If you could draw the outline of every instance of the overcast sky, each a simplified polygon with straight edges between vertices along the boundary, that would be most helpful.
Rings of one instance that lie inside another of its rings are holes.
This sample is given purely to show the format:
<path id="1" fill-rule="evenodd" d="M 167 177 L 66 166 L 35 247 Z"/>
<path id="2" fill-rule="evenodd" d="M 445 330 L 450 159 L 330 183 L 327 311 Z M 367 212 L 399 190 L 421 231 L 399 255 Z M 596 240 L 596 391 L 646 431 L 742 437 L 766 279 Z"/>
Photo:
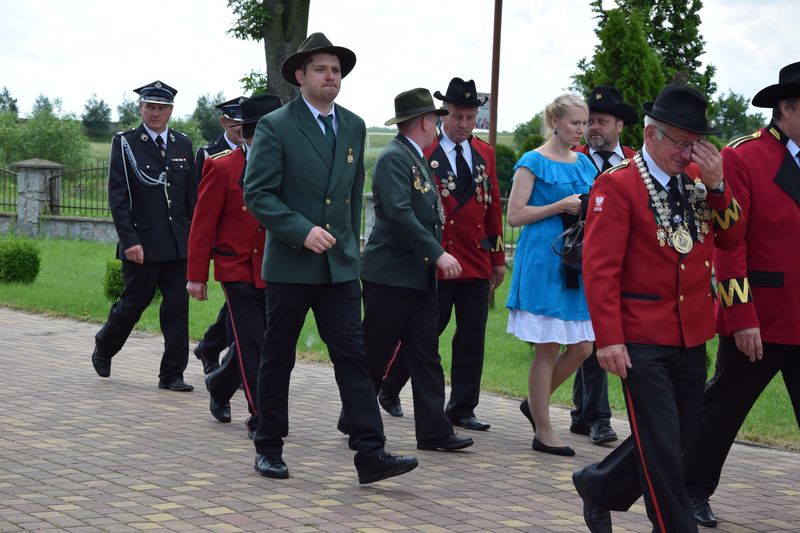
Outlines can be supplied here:
<path id="1" fill-rule="evenodd" d="M 164 0 L 138 3 L 113 0 L 0 0 L 0 87 L 7 86 L 23 114 L 28 114 L 38 94 L 62 100 L 64 110 L 80 115 L 93 92 L 108 103 L 116 116 L 116 106 L 125 98 L 135 98 L 132 89 L 158 78 L 178 89 L 174 114 L 181 116 L 192 113 L 199 95 L 222 91 L 228 99 L 243 93 L 238 80 L 252 69 L 265 70 L 262 43 L 238 40 L 226 34 L 233 21 L 225 0 Z M 334 44 L 351 48 L 358 57 L 355 69 L 343 82 L 338 102 L 361 115 L 369 126 L 378 126 L 393 115 L 393 96 L 416 86 L 444 92 L 452 76 L 475 80 L 481 93 L 490 90 L 493 0 L 311 0 L 308 32 L 323 31 Z M 499 130 L 509 130 L 530 118 L 570 85 L 578 60 L 592 54 L 597 41 L 588 0 L 504 0 L 498 118 Z M 702 61 L 716 65 L 719 91 L 732 90 L 749 98 L 762 87 L 777 82 L 779 68 L 800 59 L 797 44 L 798 2 L 786 0 L 706 0 L 701 15 L 706 51 Z"/>

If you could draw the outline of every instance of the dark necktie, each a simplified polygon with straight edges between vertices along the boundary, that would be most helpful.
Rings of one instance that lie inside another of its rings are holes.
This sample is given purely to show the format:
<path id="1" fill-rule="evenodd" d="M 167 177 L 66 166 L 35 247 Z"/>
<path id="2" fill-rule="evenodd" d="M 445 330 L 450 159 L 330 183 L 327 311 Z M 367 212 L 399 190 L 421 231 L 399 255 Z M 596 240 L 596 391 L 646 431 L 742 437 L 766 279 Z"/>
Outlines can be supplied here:
<path id="1" fill-rule="evenodd" d="M 333 153 L 336 143 L 336 139 L 333 124 L 333 115 L 324 115 L 320 114 L 319 118 L 323 123 L 325 127 L 325 137 L 326 141 L 329 146 L 332 153 Z"/>
<path id="2" fill-rule="evenodd" d="M 165 157 L 165 144 L 163 139 L 161 135 L 157 135 L 155 139 L 155 141 L 161 153 L 162 157 Z"/>
<path id="3" fill-rule="evenodd" d="M 682 194 L 679 185 L 679 180 L 677 176 L 671 176 L 669 183 L 668 200 L 672 209 L 674 214 L 682 214 Z"/>
<path id="4" fill-rule="evenodd" d="M 456 156 L 456 171 L 458 179 L 457 182 L 457 194 L 460 196 L 464 194 L 469 188 L 472 178 L 472 173 L 463 155 L 463 148 L 461 144 L 455 144 Z"/>
<path id="5" fill-rule="evenodd" d="M 597 154 L 602 158 L 603 162 L 601 168 L 601 172 L 605 171 L 612 167 L 610 160 L 611 156 L 615 153 L 611 151 L 596 151 Z"/>

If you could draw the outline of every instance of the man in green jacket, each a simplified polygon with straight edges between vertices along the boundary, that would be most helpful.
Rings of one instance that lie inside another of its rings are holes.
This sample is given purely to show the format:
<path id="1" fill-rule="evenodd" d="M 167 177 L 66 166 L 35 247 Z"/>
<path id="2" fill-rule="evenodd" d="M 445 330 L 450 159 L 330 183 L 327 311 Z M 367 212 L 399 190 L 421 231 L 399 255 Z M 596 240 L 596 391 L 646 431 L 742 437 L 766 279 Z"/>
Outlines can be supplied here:
<path id="1" fill-rule="evenodd" d="M 401 93 L 395 99 L 395 115 L 386 125 L 398 124 L 399 133 L 379 156 L 373 180 L 373 195 L 375 202 L 375 225 L 363 254 L 361 276 L 364 281 L 364 336 L 369 368 L 376 394 L 380 389 L 385 368 L 400 341 L 404 345 L 405 363 L 412 379 L 417 447 L 422 450 L 447 451 L 462 449 L 472 445 L 472 438 L 454 435 L 452 425 L 444 413 L 444 377 L 438 352 L 438 308 L 436 267 L 440 269 L 446 279 L 458 279 L 462 268 L 457 259 L 442 248 L 441 239 L 444 213 L 436 183 L 423 152 L 436 139 L 436 117 L 449 114 L 446 109 L 436 109 L 429 90 L 420 88 Z"/>
<path id="2" fill-rule="evenodd" d="M 262 118 L 257 127 L 245 175 L 245 203 L 255 217 L 268 229 L 262 275 L 266 282 L 266 327 L 257 386 L 259 423 L 254 440 L 257 453 L 254 469 L 267 478 L 288 478 L 289 470 L 282 457 L 283 439 L 288 433 L 288 390 L 298 337 L 309 309 L 313 310 L 321 338 L 325 341 L 335 372 L 345 415 L 349 421 L 352 445 L 357 449 L 355 463 L 360 483 L 369 483 L 408 472 L 418 465 L 416 458 L 388 455 L 384 450 L 383 428 L 374 388 L 370 382 L 364 354 L 359 281 L 359 230 L 364 177 L 363 155 L 366 130 L 362 118 L 334 103 L 342 80 L 353 68 L 357 59 L 351 50 L 333 45 L 322 33 L 313 33 L 282 64 L 282 75 L 287 81 L 300 87 L 300 97 Z"/>

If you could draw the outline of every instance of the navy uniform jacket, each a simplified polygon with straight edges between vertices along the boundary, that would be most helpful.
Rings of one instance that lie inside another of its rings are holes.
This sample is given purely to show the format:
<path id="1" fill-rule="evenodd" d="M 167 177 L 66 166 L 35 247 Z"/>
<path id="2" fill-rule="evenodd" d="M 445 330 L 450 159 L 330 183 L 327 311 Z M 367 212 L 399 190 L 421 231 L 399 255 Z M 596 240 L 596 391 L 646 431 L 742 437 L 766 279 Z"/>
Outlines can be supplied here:
<path id="1" fill-rule="evenodd" d="M 112 141 L 108 180 L 108 191 L 109 205 L 119 239 L 117 258 L 124 260 L 126 249 L 136 245 L 143 245 L 145 262 L 168 261 L 187 258 L 187 243 L 192 215 L 197 197 L 197 191 L 194 172 L 192 143 L 186 135 L 170 128 L 167 134 L 166 156 L 162 157 L 160 151 L 141 124 L 138 128 L 115 134 Z M 152 186 L 145 185 L 138 177 L 127 155 L 123 153 L 122 138 L 127 140 L 142 177 L 156 179 L 164 171 L 166 182 Z"/>
<path id="2" fill-rule="evenodd" d="M 202 178 L 203 165 L 206 159 L 211 156 L 222 152 L 226 150 L 230 150 L 230 146 L 226 140 L 223 132 L 217 139 L 199 148 L 196 153 L 195 158 L 195 175 L 198 186 Z"/>

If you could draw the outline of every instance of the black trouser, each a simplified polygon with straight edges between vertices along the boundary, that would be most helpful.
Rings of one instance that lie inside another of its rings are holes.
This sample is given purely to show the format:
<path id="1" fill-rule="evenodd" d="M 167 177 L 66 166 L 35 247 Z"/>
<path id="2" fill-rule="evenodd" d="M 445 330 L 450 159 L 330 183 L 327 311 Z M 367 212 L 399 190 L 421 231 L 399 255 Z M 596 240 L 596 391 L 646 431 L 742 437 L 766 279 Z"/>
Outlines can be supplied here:
<path id="1" fill-rule="evenodd" d="M 777 373 L 781 373 L 792 403 L 797 423 L 800 429 L 800 345 L 788 345 L 763 342 L 763 359 L 753 362 L 737 348 L 733 337 L 720 335 L 715 373 L 706 389 L 696 429 L 691 436 L 684 457 L 686 489 L 689 495 L 707 498 L 714 493 L 718 485 L 725 460 L 740 428 L 750 410 L 764 389 Z"/>
<path id="2" fill-rule="evenodd" d="M 450 320 L 453 307 L 456 315 L 456 330 L 452 339 L 451 378 L 451 395 L 444 412 L 453 420 L 474 416 L 474 409 L 478 405 L 484 353 L 485 336 L 488 308 L 489 281 L 482 279 L 462 282 L 456 281 L 438 281 L 438 336 L 444 331 Z M 383 395 L 396 398 L 410 377 L 407 366 L 404 362 L 406 351 L 402 344 L 400 350 L 390 362 L 386 370 L 382 388 Z"/>
<path id="3" fill-rule="evenodd" d="M 227 304 L 223 303 L 213 324 L 209 326 L 195 350 L 196 353 L 205 356 L 218 357 L 221 352 L 232 344 L 234 340 L 230 327 Z"/>
<path id="4" fill-rule="evenodd" d="M 601 461 L 586 467 L 584 476 L 585 498 L 602 508 L 617 511 L 626 511 L 643 493 L 648 516 L 657 533 L 697 532 L 696 526 L 684 485 L 681 452 L 693 429 L 702 399 L 706 370 L 705 344 L 690 348 L 635 344 L 627 344 L 632 366 L 622 383 L 632 435 Z"/>
<path id="5" fill-rule="evenodd" d="M 186 282 L 186 260 L 180 260 L 157 262 L 147 262 L 139 264 L 125 260 L 121 262 L 125 287 L 119 299 L 112 306 L 106 323 L 94 337 L 99 355 L 110 358 L 120 351 L 141 315 L 153 299 L 157 287 L 163 296 L 160 308 L 160 324 L 165 343 L 159 374 L 159 380 L 170 381 L 182 377 L 188 362 L 189 343 L 188 338 L 188 295 L 185 288 Z"/>
<path id="6" fill-rule="evenodd" d="M 410 372 L 414 405 L 416 437 L 418 441 L 445 437 L 453 433 L 453 427 L 444 414 L 444 377 L 438 352 L 438 337 L 436 328 L 438 313 L 436 292 L 384 285 L 363 281 L 364 311 L 364 337 L 368 366 L 376 394 L 380 390 L 385 367 L 392 356 L 399 340 L 405 352 L 404 362 Z"/>
<path id="7" fill-rule="evenodd" d="M 579 424 L 583 423 L 589 426 L 599 421 L 610 421 L 611 415 L 608 393 L 608 383 L 607 372 L 601 368 L 596 356 L 596 349 L 593 345 L 592 353 L 577 370 L 573 382 L 573 403 L 575 408 L 571 410 L 571 416 L 573 423 Z"/>
<path id="8" fill-rule="evenodd" d="M 250 414 L 257 415 L 257 380 L 265 328 L 266 314 L 265 291 L 248 282 L 221 282 L 222 288 L 226 299 L 234 341 L 231 347 L 231 356 L 226 358 L 218 369 L 207 377 L 210 395 L 221 404 L 229 401 L 240 385 L 244 383 L 244 392 Z"/>
<path id="9" fill-rule="evenodd" d="M 301 284 L 268 282 L 266 289 L 266 324 L 257 384 L 259 426 L 254 439 L 257 452 L 267 454 L 281 454 L 283 439 L 288 433 L 288 400 L 290 376 L 295 363 L 297 341 L 309 309 L 313 310 L 320 338 L 326 343 L 333 366 L 343 408 L 350 424 L 351 434 L 358 446 L 357 456 L 373 456 L 383 451 L 383 427 L 374 389 L 368 373 L 364 351 L 359 281 L 330 284 Z"/>

